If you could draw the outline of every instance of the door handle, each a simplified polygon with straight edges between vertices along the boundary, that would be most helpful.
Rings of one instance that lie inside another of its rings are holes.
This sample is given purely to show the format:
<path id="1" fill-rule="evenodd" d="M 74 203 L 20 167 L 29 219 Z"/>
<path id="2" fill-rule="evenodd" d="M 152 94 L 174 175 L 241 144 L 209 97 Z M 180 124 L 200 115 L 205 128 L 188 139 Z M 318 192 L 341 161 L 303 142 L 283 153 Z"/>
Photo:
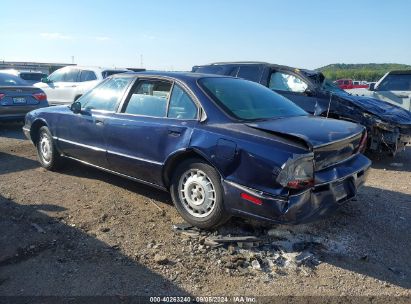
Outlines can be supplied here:
<path id="1" fill-rule="evenodd" d="M 169 128 L 168 130 L 168 134 L 171 136 L 176 137 L 180 136 L 182 132 L 182 129 L 178 128 Z"/>
<path id="2" fill-rule="evenodd" d="M 96 125 L 100 126 L 104 125 L 104 121 L 99 119 L 96 119 L 95 122 Z"/>

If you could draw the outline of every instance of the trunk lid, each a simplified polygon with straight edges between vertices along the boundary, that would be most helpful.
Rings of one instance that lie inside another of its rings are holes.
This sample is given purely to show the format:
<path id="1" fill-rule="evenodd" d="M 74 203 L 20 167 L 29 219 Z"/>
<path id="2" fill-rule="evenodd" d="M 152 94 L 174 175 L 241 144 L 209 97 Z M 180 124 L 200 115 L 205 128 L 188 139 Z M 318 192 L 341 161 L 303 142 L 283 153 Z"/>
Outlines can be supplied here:
<path id="1" fill-rule="evenodd" d="M 250 127 L 264 131 L 275 135 L 289 138 L 293 137 L 299 140 L 303 140 L 314 153 L 315 165 L 315 170 L 320 170 L 345 160 L 357 153 L 365 129 L 360 125 L 344 121 L 311 116 L 300 116 L 288 118 L 249 123 L 245 124 Z"/>

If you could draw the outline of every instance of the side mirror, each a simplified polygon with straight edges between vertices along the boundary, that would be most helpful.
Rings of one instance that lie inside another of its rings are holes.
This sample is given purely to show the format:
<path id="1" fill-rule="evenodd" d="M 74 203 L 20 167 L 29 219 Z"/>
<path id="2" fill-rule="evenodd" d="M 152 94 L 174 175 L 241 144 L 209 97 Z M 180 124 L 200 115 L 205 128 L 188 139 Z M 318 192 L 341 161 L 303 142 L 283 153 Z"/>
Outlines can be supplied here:
<path id="1" fill-rule="evenodd" d="M 375 83 L 370 83 L 369 86 L 369 90 L 371 91 L 375 91 Z"/>
<path id="2" fill-rule="evenodd" d="M 70 109 L 72 112 L 76 114 L 81 113 L 82 107 L 81 103 L 77 101 L 75 102 L 72 104 L 71 103 Z"/>
<path id="3" fill-rule="evenodd" d="M 315 94 L 315 93 L 312 89 L 308 88 L 304 91 L 304 94 L 307 96 L 314 96 Z"/>
<path id="4" fill-rule="evenodd" d="M 41 82 L 44 83 L 51 83 L 52 81 L 47 77 L 43 77 L 42 79 L 41 77 Z"/>

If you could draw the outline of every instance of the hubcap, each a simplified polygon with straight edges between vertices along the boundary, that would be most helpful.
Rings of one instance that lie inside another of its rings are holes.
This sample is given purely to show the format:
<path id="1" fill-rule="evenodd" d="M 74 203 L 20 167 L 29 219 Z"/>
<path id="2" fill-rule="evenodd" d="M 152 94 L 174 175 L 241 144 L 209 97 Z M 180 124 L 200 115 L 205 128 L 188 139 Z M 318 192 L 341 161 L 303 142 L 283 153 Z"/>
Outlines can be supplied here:
<path id="1" fill-rule="evenodd" d="M 44 162 L 48 163 L 51 161 L 52 153 L 52 145 L 50 139 L 47 134 L 43 133 L 42 132 L 39 143 L 40 151 L 41 156 Z"/>
<path id="2" fill-rule="evenodd" d="M 212 182 L 208 176 L 202 171 L 197 169 L 190 169 L 183 174 L 180 179 L 179 184 L 179 196 L 180 200 L 183 204 L 184 208 L 192 215 L 196 217 L 205 217 L 210 214 L 213 210 L 215 206 L 216 199 L 215 188 Z"/>

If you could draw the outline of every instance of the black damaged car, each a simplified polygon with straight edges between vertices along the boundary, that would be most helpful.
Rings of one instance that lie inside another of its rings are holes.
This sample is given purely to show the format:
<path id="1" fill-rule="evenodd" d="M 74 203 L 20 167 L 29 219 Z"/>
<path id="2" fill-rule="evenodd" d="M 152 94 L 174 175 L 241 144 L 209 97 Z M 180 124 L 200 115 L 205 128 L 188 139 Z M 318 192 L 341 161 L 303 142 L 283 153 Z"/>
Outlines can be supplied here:
<path id="1" fill-rule="evenodd" d="M 371 97 L 353 96 L 339 88 L 326 78 L 321 72 L 259 62 L 225 62 L 192 67 L 192 72 L 207 73 L 234 76 L 257 82 L 273 90 L 289 99 L 311 114 L 345 120 L 359 123 L 365 126 L 368 132 L 368 151 L 375 152 L 387 152 L 392 155 L 404 149 L 407 143 L 411 143 L 411 113 L 402 108 Z"/>

